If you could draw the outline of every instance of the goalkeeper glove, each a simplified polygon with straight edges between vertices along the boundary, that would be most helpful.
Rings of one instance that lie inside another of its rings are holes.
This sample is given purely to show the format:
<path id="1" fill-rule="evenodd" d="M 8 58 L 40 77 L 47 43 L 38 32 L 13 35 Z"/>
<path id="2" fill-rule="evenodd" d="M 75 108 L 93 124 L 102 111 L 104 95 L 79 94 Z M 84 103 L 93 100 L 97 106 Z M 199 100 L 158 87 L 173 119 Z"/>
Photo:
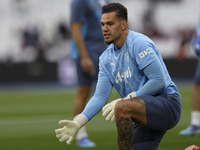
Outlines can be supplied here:
<path id="1" fill-rule="evenodd" d="M 134 91 L 130 93 L 123 99 L 125 100 L 135 97 L 136 97 L 135 92 Z"/>
<path id="2" fill-rule="evenodd" d="M 115 121 L 114 110 L 115 106 L 118 101 L 123 100 L 121 98 L 119 99 L 113 100 L 113 101 L 105 105 L 102 110 L 102 116 L 107 118 L 106 119 L 106 120 L 114 122 Z"/>
<path id="3" fill-rule="evenodd" d="M 192 145 L 188 147 L 184 150 L 199 150 L 199 147 L 195 146 L 196 145 Z"/>
<path id="4" fill-rule="evenodd" d="M 67 144 L 71 144 L 72 141 L 76 135 L 80 128 L 86 124 L 88 120 L 87 121 L 86 117 L 80 114 L 78 115 L 72 120 L 63 120 L 59 121 L 59 124 L 64 126 L 65 127 L 61 128 L 55 130 L 56 136 L 56 137 L 59 138 L 59 141 L 64 143 L 65 139 Z"/>
<path id="5" fill-rule="evenodd" d="M 132 98 L 136 96 L 135 93 L 136 92 L 132 92 L 129 94 L 123 99 L 120 98 L 113 101 L 105 105 L 102 110 L 102 116 L 107 118 L 106 119 L 106 120 L 114 122 L 115 120 L 115 112 L 114 111 L 116 103 L 121 100 L 126 100 Z"/>

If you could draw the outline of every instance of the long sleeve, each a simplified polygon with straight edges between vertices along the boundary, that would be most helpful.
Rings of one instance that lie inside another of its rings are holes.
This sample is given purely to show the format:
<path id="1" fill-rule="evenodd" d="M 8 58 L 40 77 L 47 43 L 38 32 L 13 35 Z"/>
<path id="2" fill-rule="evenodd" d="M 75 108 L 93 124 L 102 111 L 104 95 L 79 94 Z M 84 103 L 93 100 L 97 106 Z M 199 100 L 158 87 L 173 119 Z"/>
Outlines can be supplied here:
<path id="1" fill-rule="evenodd" d="M 159 60 L 157 60 L 153 62 L 143 69 L 143 70 L 145 74 L 148 78 L 149 80 L 145 83 L 143 87 L 137 91 L 136 92 L 136 96 L 147 95 L 153 95 L 158 94 L 158 90 L 159 91 L 163 88 L 165 87 L 166 83 L 166 78 L 164 72 L 164 71 L 161 64 L 160 64 Z"/>
<path id="2" fill-rule="evenodd" d="M 96 90 L 93 97 L 90 99 L 85 108 L 81 114 L 82 114 L 89 120 L 97 114 L 102 108 L 106 103 L 111 93 L 112 89 L 112 84 L 108 81 L 98 81 L 97 83 Z"/>

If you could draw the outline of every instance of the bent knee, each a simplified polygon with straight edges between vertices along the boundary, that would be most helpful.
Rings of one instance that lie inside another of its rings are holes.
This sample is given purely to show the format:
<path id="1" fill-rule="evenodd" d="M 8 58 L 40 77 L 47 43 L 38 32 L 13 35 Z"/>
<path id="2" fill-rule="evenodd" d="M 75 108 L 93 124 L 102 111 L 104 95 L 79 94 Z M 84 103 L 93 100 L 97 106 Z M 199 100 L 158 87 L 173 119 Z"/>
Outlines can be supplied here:
<path id="1" fill-rule="evenodd" d="M 127 109 L 128 109 L 126 102 L 122 101 L 120 101 L 116 103 L 115 108 L 115 116 L 116 118 L 123 117 L 130 117 Z"/>
<path id="2" fill-rule="evenodd" d="M 143 125 L 145 125 L 147 121 L 146 116 L 146 110 L 145 103 L 141 98 L 137 98 L 137 97 L 132 100 L 126 100 L 117 102 L 115 106 L 115 119 L 117 120 L 123 117 L 124 118 L 131 118 L 132 120 L 133 121 Z"/>

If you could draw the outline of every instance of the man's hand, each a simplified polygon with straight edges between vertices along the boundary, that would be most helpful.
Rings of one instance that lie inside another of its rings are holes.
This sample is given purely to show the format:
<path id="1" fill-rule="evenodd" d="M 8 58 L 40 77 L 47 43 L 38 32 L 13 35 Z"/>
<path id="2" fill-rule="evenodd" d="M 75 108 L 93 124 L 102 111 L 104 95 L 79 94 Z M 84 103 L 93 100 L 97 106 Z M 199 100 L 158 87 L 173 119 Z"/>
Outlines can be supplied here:
<path id="1" fill-rule="evenodd" d="M 105 105 L 102 110 L 102 116 L 107 118 L 106 119 L 106 120 L 114 122 L 115 120 L 115 112 L 114 111 L 116 103 L 121 100 L 126 100 L 132 98 L 136 96 L 135 93 L 136 92 L 132 92 L 130 93 L 123 99 L 120 98 L 113 101 Z"/>
<path id="2" fill-rule="evenodd" d="M 102 110 L 103 113 L 102 114 L 103 117 L 106 117 L 106 120 L 114 122 L 115 120 L 114 110 L 115 106 L 118 101 L 123 100 L 121 98 L 119 99 L 113 100 L 113 101 L 105 105 Z"/>
<path id="3" fill-rule="evenodd" d="M 87 74 L 92 76 L 92 75 L 96 74 L 95 73 L 94 65 L 92 60 L 89 56 L 87 57 L 81 58 L 81 65 L 85 73 L 87 73 Z"/>
<path id="4" fill-rule="evenodd" d="M 56 136 L 56 137 L 59 138 L 59 141 L 64 143 L 65 139 L 67 144 L 71 144 L 72 141 L 81 127 L 87 123 L 87 119 L 84 117 L 86 116 L 84 116 L 80 114 L 81 115 L 76 116 L 73 120 L 63 120 L 59 121 L 59 124 L 64 126 L 63 128 L 57 129 L 55 130 Z"/>

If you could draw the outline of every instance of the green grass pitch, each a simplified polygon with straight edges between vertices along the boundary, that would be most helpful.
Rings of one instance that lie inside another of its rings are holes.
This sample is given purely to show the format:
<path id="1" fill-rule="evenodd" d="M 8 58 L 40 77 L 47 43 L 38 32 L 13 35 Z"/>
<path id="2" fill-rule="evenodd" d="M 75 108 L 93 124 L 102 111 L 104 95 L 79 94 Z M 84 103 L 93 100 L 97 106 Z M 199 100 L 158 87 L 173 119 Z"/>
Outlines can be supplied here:
<path id="1" fill-rule="evenodd" d="M 67 145 L 64 143 L 60 143 L 55 136 L 54 129 L 59 128 L 58 121 L 62 119 L 72 119 L 73 105 L 73 100 L 75 95 L 74 91 L 64 87 L 60 88 L 54 88 L 44 87 L 42 88 L 35 88 L 5 89 L 0 89 L 0 150 L 73 150 L 77 150 L 82 149 L 75 146 L 75 141 L 71 145 Z M 168 131 L 164 137 L 158 149 L 159 150 L 184 150 L 188 146 L 194 144 L 200 146 L 200 137 L 196 136 L 192 137 L 183 137 L 178 134 L 180 130 L 185 128 L 190 124 L 191 101 L 192 86 L 178 86 L 180 92 L 182 96 L 182 104 L 183 108 L 181 120 L 176 127 Z M 86 150 L 117 150 L 117 141 L 115 124 L 107 121 L 102 117 L 101 112 L 87 124 L 87 128 L 90 138 L 96 142 L 97 146 L 96 148 L 83 148 Z M 109 100 L 118 98 L 118 95 L 114 90 Z"/>

